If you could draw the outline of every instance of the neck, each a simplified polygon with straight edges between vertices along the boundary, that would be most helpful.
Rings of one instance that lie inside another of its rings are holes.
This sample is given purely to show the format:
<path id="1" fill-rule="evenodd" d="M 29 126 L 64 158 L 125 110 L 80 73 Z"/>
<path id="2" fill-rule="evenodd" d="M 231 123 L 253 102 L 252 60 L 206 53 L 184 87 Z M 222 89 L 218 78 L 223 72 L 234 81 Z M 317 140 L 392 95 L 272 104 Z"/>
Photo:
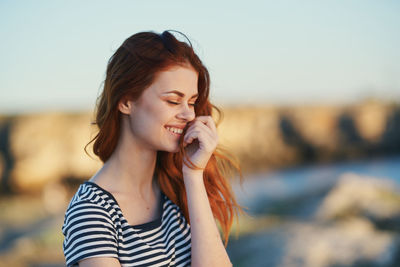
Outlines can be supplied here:
<path id="1" fill-rule="evenodd" d="M 136 142 L 129 133 L 122 133 L 117 146 L 110 158 L 105 163 L 92 179 L 95 182 L 106 187 L 111 191 L 130 194 L 142 195 L 157 194 L 158 186 L 154 178 L 153 180 L 157 155 L 157 151 L 148 148 Z"/>
<path id="2" fill-rule="evenodd" d="M 112 183 L 120 190 L 117 191 L 130 191 L 130 192 L 138 190 L 141 192 L 147 192 L 153 189 L 154 185 L 154 174 L 157 152 L 155 151 L 144 151 L 130 150 L 127 148 L 121 148 L 120 150 L 116 150 L 110 158 L 104 165 L 103 168 L 113 179 Z M 125 152 L 124 150 L 129 150 L 129 154 Z"/>

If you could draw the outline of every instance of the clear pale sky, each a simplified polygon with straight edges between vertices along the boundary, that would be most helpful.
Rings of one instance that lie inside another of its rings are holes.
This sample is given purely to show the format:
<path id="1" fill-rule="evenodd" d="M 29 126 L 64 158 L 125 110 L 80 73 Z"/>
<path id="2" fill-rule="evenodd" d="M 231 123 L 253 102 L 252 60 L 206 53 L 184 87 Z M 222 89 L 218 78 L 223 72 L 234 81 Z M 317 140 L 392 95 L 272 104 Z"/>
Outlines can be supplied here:
<path id="1" fill-rule="evenodd" d="M 211 73 L 212 88 L 211 99 L 216 104 L 258 103 L 275 104 L 331 103 L 352 102 L 371 97 L 400 101 L 400 2 L 395 0 L 389 1 L 353 0 L 319 1 L 179 1 L 77 1 L 23 1 L 1 0 L 0 5 L 0 113 L 31 112 L 50 110 L 92 110 L 103 80 L 108 59 L 124 40 L 136 32 L 149 30 L 160 32 L 166 29 L 175 29 L 186 33 L 192 40 L 196 50 Z"/>

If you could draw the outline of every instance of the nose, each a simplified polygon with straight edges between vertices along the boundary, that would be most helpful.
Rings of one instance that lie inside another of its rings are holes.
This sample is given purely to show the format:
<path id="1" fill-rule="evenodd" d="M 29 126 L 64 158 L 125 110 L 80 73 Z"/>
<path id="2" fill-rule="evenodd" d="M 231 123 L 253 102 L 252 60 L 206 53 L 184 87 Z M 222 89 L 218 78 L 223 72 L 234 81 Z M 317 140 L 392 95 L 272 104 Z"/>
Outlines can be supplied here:
<path id="1" fill-rule="evenodd" d="M 195 116 L 195 113 L 194 108 L 193 108 L 186 103 L 184 103 L 181 108 L 179 113 L 177 115 L 178 118 L 186 121 L 190 121 L 194 120 Z"/>

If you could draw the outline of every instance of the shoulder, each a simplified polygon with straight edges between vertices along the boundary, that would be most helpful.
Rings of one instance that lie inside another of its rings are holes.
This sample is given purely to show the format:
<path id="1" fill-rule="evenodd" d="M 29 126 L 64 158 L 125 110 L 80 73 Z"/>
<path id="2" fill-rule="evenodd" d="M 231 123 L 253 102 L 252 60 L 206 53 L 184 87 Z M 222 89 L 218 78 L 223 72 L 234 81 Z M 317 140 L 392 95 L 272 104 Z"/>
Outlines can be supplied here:
<path id="1" fill-rule="evenodd" d="M 103 224 L 108 224 L 113 225 L 117 217 L 117 213 L 115 209 L 114 201 L 104 192 L 93 184 L 88 182 L 81 184 L 74 196 L 72 198 L 69 204 L 65 214 L 64 223 L 63 229 L 67 229 L 70 225 L 79 223 L 88 222 L 96 220 L 99 222 L 103 222 Z"/>
<path id="2" fill-rule="evenodd" d="M 91 184 L 89 183 L 82 183 L 75 194 L 72 198 L 65 213 L 64 222 L 62 230 L 66 238 L 70 237 L 71 234 L 75 234 L 80 231 L 85 231 L 99 228 L 108 229 L 111 233 L 115 233 L 114 225 L 116 213 L 111 202 L 103 192 Z"/>
<path id="3" fill-rule="evenodd" d="M 110 196 L 101 188 L 95 184 L 90 182 L 86 182 L 82 184 L 81 184 L 77 190 L 77 191 L 70 201 L 68 208 L 68 210 L 80 204 L 81 203 L 89 203 L 95 204 L 102 207 L 107 208 L 111 205 L 112 200 Z"/>
<path id="4" fill-rule="evenodd" d="M 78 189 L 76 193 L 73 197 L 66 211 L 62 231 L 64 235 L 64 240 L 63 247 L 68 267 L 80 260 L 91 257 L 108 257 L 115 258 L 117 254 L 117 241 L 118 239 L 115 221 L 115 211 L 111 201 L 97 188 L 90 184 L 84 183 Z"/>

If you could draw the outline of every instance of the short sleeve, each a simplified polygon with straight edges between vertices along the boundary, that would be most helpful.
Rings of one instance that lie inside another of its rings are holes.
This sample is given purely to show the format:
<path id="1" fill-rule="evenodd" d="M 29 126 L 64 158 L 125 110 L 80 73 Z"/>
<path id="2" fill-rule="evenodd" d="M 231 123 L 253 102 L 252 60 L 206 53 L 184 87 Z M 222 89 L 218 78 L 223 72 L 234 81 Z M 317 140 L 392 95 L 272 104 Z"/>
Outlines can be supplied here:
<path id="1" fill-rule="evenodd" d="M 110 216 L 104 207 L 89 201 L 80 201 L 68 207 L 65 216 L 64 223 L 62 230 L 64 237 L 63 248 L 67 266 L 77 266 L 77 263 L 81 260 L 93 257 L 109 257 L 118 258 L 117 239 L 116 231 Z"/>

